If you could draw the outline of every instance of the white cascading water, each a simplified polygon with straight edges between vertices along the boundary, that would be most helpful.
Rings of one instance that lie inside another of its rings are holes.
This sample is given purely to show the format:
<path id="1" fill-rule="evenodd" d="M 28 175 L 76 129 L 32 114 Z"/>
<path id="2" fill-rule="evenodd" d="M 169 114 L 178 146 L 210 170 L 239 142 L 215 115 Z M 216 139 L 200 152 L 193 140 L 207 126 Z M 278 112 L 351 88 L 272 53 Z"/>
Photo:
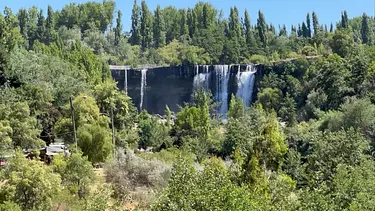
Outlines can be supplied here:
<path id="1" fill-rule="evenodd" d="M 144 93 L 147 86 L 147 69 L 142 69 L 141 72 L 141 93 L 140 106 L 140 110 L 142 110 L 143 104 Z"/>
<path id="2" fill-rule="evenodd" d="M 224 115 L 227 112 L 228 108 L 228 91 L 229 79 L 230 75 L 229 70 L 230 70 L 228 65 L 215 65 L 214 68 L 215 68 L 216 76 L 217 77 L 216 80 L 217 81 L 216 88 L 216 95 L 215 97 L 217 101 L 222 102 L 222 103 L 218 111 L 219 113 Z"/>
<path id="3" fill-rule="evenodd" d="M 127 75 L 128 69 L 124 69 L 124 86 L 126 94 L 128 91 L 128 84 Z"/>
<path id="4" fill-rule="evenodd" d="M 194 82 L 193 86 L 194 90 L 201 89 L 199 88 L 204 88 L 207 92 L 209 88 L 209 77 L 210 75 L 209 70 L 209 66 L 207 65 L 203 65 L 204 73 L 199 73 L 199 66 L 196 66 L 196 72 L 194 78 Z"/>
<path id="5" fill-rule="evenodd" d="M 236 97 L 241 97 L 245 105 L 248 106 L 251 104 L 251 101 L 253 90 L 255 80 L 255 76 L 256 70 L 254 65 L 247 65 L 245 73 L 240 71 L 240 65 L 239 67 L 236 78 L 237 78 L 238 89 L 236 95 Z"/>

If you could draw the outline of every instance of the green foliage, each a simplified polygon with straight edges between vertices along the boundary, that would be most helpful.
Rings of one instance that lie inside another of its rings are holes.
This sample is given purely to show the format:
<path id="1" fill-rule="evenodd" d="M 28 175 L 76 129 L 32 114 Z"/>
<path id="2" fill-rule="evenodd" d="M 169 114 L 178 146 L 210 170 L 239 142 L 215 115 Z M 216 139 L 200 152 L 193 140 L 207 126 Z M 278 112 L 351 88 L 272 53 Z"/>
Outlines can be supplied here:
<path id="1" fill-rule="evenodd" d="M 13 208 L 18 206 L 23 210 L 49 210 L 52 206 L 52 199 L 61 189 L 60 184 L 61 180 L 59 175 L 52 172 L 52 168 L 49 167 L 38 161 L 26 159 L 21 152 L 17 152 L 16 156 L 10 160 L 10 164 L 1 176 L 0 181 L 6 181 L 2 186 L 0 193 L 0 204 L 7 203 L 4 205 L 10 206 Z"/>
<path id="2" fill-rule="evenodd" d="M 235 184 L 230 181 L 229 175 L 222 161 L 217 158 L 212 158 L 205 161 L 203 171 L 196 171 L 191 164 L 181 159 L 178 160 L 174 166 L 168 186 L 164 194 L 152 208 L 152 210 L 209 210 L 213 209 L 222 210 L 262 210 L 266 202 L 260 203 L 254 198 L 258 197 L 252 194 L 246 186 L 242 187 Z"/>
<path id="3" fill-rule="evenodd" d="M 9 144 L 9 137 L 12 141 L 13 147 L 19 147 L 23 149 L 37 149 L 44 145 L 43 141 L 38 138 L 40 131 L 38 127 L 36 118 L 30 115 L 30 110 L 27 103 L 16 102 L 18 103 L 6 104 L 0 104 L 0 119 L 2 123 L 2 130 L 4 130 L 4 142 Z"/>
<path id="4" fill-rule="evenodd" d="M 257 97 L 260 104 L 262 104 L 263 108 L 267 109 L 268 110 L 273 109 L 278 110 L 280 107 L 280 103 L 282 94 L 280 90 L 276 88 L 266 88 L 261 90 L 260 90 Z"/>
<path id="5" fill-rule="evenodd" d="M 151 116 L 145 111 L 144 111 L 140 114 L 139 121 L 139 135 L 140 139 L 138 145 L 139 148 L 145 149 L 148 147 L 152 147 L 156 149 L 163 145 L 170 146 L 172 141 L 170 136 L 169 135 L 169 130 L 168 126 L 161 122 L 157 119 L 155 117 Z"/>
<path id="6" fill-rule="evenodd" d="M 71 157 L 64 157 L 61 155 L 55 156 L 53 160 L 52 167 L 57 174 L 58 172 L 61 176 L 63 186 L 67 187 L 72 194 L 77 194 L 81 198 L 86 197 L 89 192 L 89 185 L 93 185 L 92 184 L 94 178 L 94 174 L 92 164 L 88 161 L 87 157 L 82 157 L 82 155 L 78 153 L 74 153 Z"/>
<path id="7" fill-rule="evenodd" d="M 77 137 L 78 145 L 81 149 L 84 156 L 88 156 L 88 159 L 92 162 L 103 162 L 110 156 L 113 151 L 113 147 L 111 139 L 111 134 L 109 130 L 109 118 L 100 113 L 99 108 L 96 103 L 95 99 L 85 94 L 81 94 L 74 99 L 73 103 L 75 119 L 75 123 L 77 130 Z M 59 133 L 63 133 L 70 132 L 72 129 L 71 125 L 70 114 L 68 111 L 69 105 L 66 105 L 66 117 L 59 120 L 56 124 L 55 130 Z M 68 143 L 72 143 L 72 138 L 73 137 L 69 136 L 64 140 Z"/>

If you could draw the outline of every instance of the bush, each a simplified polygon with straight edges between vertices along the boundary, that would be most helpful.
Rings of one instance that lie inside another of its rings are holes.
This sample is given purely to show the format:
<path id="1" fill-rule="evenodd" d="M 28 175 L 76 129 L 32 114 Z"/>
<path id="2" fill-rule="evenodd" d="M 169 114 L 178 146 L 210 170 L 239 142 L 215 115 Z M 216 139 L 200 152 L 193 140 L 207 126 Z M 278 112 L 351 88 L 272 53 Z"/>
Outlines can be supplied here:
<path id="1" fill-rule="evenodd" d="M 115 197 L 123 201 L 132 200 L 143 200 L 138 202 L 143 206 L 146 206 L 155 199 L 157 190 L 161 189 L 167 185 L 167 181 L 170 175 L 171 167 L 163 162 L 155 160 L 146 160 L 137 156 L 132 151 L 126 151 L 126 153 L 122 150 L 118 150 L 116 154 L 115 160 L 112 161 L 105 166 L 107 182 L 113 183 L 114 193 Z"/>
<path id="2" fill-rule="evenodd" d="M 302 50 L 302 54 L 308 56 L 316 56 L 317 54 L 317 52 L 315 48 L 311 46 L 305 46 Z"/>
<path id="3" fill-rule="evenodd" d="M 268 64 L 269 62 L 268 58 L 266 56 L 254 54 L 255 55 L 252 55 L 249 59 L 250 63 L 259 64 Z"/>

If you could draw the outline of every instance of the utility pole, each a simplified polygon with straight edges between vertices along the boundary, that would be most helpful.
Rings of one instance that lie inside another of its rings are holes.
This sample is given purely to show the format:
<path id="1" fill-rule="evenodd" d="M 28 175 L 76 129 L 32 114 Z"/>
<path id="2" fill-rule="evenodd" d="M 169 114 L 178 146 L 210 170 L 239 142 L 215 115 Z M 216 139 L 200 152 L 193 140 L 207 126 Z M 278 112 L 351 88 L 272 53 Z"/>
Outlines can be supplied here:
<path id="1" fill-rule="evenodd" d="M 76 131 L 75 122 L 74 109 L 72 101 L 72 97 L 70 97 L 70 103 L 71 115 L 73 128 L 74 138 L 74 142 L 76 146 L 76 152 L 78 151 L 77 148 L 78 148 L 77 146 L 77 142 Z"/>
<path id="2" fill-rule="evenodd" d="M 114 121 L 113 112 L 113 108 L 111 108 L 111 119 L 112 135 L 112 139 L 113 153 L 113 157 L 115 154 L 115 134 Z"/>

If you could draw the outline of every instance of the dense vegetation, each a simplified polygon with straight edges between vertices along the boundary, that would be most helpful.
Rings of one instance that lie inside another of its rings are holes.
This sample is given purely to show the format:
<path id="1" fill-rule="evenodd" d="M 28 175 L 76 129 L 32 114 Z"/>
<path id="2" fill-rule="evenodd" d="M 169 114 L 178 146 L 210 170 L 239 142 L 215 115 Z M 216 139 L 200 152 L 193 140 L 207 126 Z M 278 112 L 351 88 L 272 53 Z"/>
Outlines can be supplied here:
<path id="1" fill-rule="evenodd" d="M 303 23 L 288 30 L 283 26 L 276 27 L 266 22 L 265 15 L 260 11 L 256 22 L 252 23 L 247 12 L 241 17 L 236 7 L 231 8 L 227 19 L 209 3 L 199 3 L 193 8 L 179 10 L 173 7 L 158 8 L 152 13 L 144 0 L 140 5 L 134 2 L 130 32 L 124 32 L 121 11 L 115 12 L 115 4 L 112 0 L 99 3 L 71 4 L 58 11 L 48 6 L 47 13 L 35 7 L 20 10 L 15 14 L 7 7 L 0 16 L 0 159 L 12 154 L 5 167 L 0 170 L 0 210 L 121 210 L 135 208 L 151 210 L 375 210 L 375 163 L 374 158 L 375 104 L 375 49 L 374 18 L 366 15 L 350 19 L 345 11 L 337 25 L 321 26 L 316 13 L 308 14 Z M 228 64 L 232 63 L 265 63 L 263 74 L 257 82 L 256 102 L 248 109 L 241 100 L 232 97 L 226 123 L 214 112 L 217 106 L 211 94 L 200 90 L 192 95 L 193 101 L 183 106 L 174 117 L 167 107 L 165 119 L 150 115 L 146 111 L 138 112 L 125 92 L 119 91 L 111 77 L 109 64 L 127 65 L 150 64 L 164 65 L 215 64 Z M 63 142 L 69 145 L 72 156 L 55 156 L 51 165 L 46 165 L 36 160 L 27 160 L 21 150 L 33 151 L 37 155 L 40 148 L 53 142 Z M 75 119 L 77 146 L 74 137 L 69 101 L 72 95 Z M 105 178 L 97 175 L 92 164 L 104 165 Z M 112 143 L 111 129 L 116 133 Z M 110 119 L 113 111 L 113 129 Z"/>

